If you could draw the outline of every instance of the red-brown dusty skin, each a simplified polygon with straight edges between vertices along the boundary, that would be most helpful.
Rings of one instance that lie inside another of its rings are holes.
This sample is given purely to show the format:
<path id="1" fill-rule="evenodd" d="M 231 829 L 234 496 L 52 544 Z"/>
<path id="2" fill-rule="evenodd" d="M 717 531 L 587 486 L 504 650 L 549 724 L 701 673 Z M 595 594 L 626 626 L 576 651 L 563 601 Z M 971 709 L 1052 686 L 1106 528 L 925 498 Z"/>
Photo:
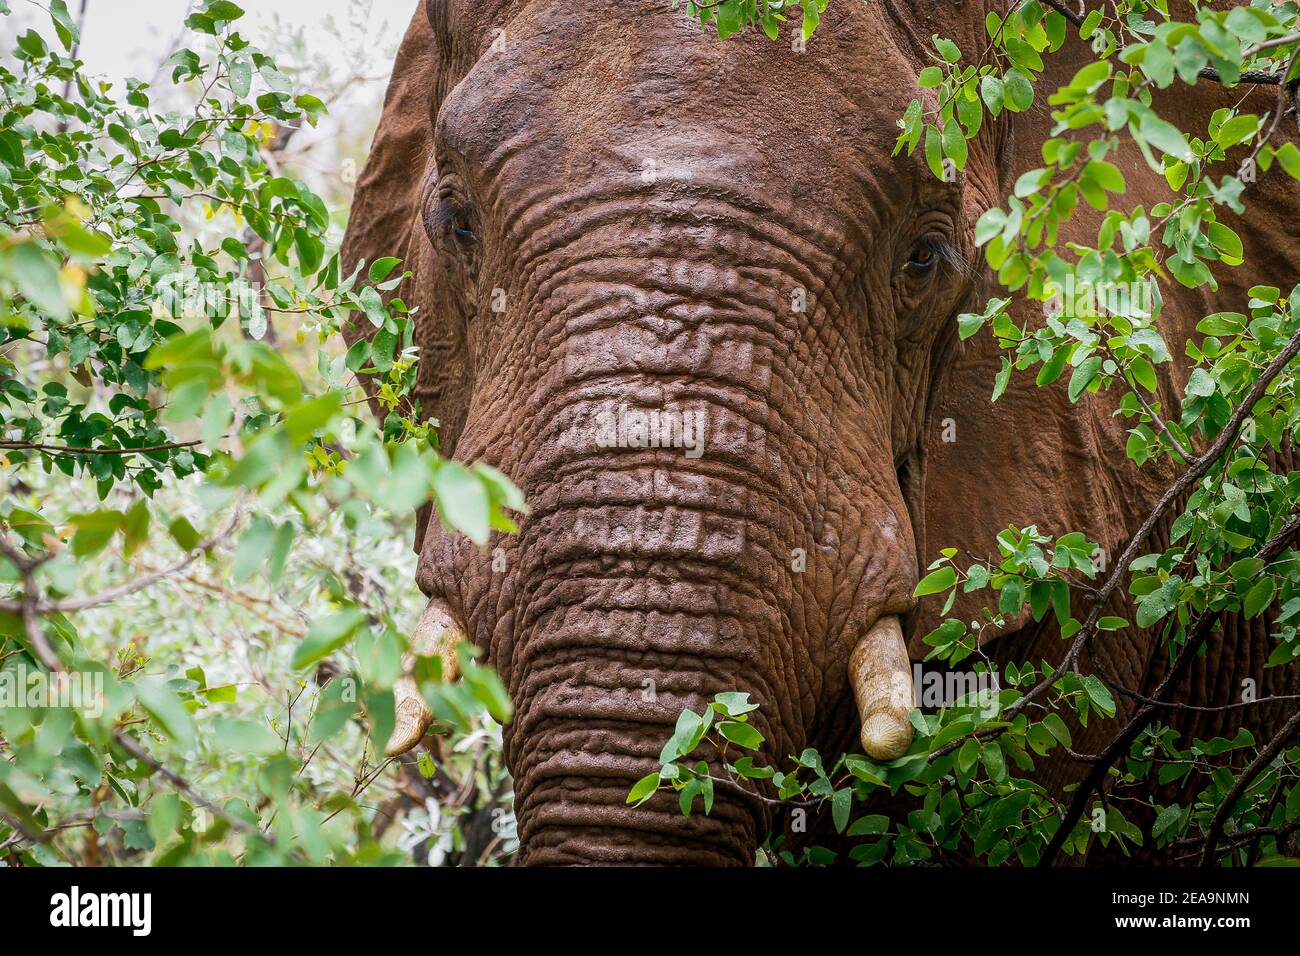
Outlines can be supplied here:
<path id="1" fill-rule="evenodd" d="M 957 183 L 935 181 L 920 155 L 891 157 L 898 115 L 919 92 L 912 81 L 936 32 L 972 51 L 983 47 L 984 2 L 834 2 L 806 53 L 755 34 L 719 43 L 661 1 L 431 0 L 416 13 L 403 43 L 345 244 L 347 260 L 401 254 L 416 274 L 402 298 L 421 309 L 419 397 L 456 459 L 493 463 L 523 488 L 533 508 L 516 537 L 500 536 L 507 569 L 431 522 L 420 543 L 419 586 L 446 605 L 499 670 L 518 708 L 506 735 L 526 863 L 747 863 L 772 821 L 765 807 L 722 791 L 712 816 L 683 818 L 667 794 L 634 811 L 623 805 L 630 783 L 650 769 L 679 712 L 727 689 L 751 692 L 772 756 L 858 747 L 859 722 L 847 676 L 851 648 L 881 615 L 905 615 L 914 660 L 936 608 L 912 609 L 918 564 L 948 545 L 984 555 L 1006 524 L 1035 522 L 1048 533 L 1082 529 L 1114 556 L 1170 476 L 1124 462 L 1125 428 L 1105 394 L 1070 407 L 1063 386 L 1042 390 L 1019 378 L 996 406 L 988 403 L 997 351 L 983 334 L 959 348 L 953 316 L 992 291 L 982 270 L 969 278 L 946 262 L 928 270 L 910 261 L 927 241 L 973 262 L 972 223 L 1032 166 L 1050 122 L 1043 94 L 1029 113 L 986 124 Z M 1277 168 L 1252 187 L 1255 215 L 1240 227 L 1249 266 L 1221 274 L 1218 297 L 1166 288 L 1165 335 L 1176 353 L 1201 314 L 1244 305 L 1244 292 L 1259 276 L 1285 288 L 1296 282 L 1296 192 Z M 1295 673 L 1263 669 L 1264 623 L 1233 622 L 1190 678 L 1190 697 L 1206 705 L 1236 699 L 1243 679 L 1255 678 L 1261 695 L 1290 691 Z M 618 410 L 701 415 L 703 453 L 602 444 L 602 422 Z M 1164 667 L 1151 636 L 1125 632 L 1098 646 L 1119 678 L 1149 690 Z M 1017 620 L 994 646 L 998 656 L 1056 657 L 1062 642 Z M 1201 83 L 1192 98 L 1167 107 L 1191 129 L 1238 96 Z M 1165 188 L 1130 159 L 1127 201 L 1153 204 Z M 1088 52 L 1073 45 L 1054 59 L 1042 88 L 1067 81 Z M 1164 365 L 1161 398 L 1173 410 L 1188 370 Z M 1180 728 L 1207 737 L 1228 717 L 1204 714 Z M 1079 775 L 1067 761 L 1042 770 L 1058 786 Z M 1278 709 L 1251 708 L 1260 728 L 1278 723 Z M 1268 89 L 1251 94 L 1257 112 L 1272 108 Z M 1095 235 L 1096 223 L 1081 215 L 1078 236 Z M 1097 721 L 1075 746 L 1096 744 Z"/>

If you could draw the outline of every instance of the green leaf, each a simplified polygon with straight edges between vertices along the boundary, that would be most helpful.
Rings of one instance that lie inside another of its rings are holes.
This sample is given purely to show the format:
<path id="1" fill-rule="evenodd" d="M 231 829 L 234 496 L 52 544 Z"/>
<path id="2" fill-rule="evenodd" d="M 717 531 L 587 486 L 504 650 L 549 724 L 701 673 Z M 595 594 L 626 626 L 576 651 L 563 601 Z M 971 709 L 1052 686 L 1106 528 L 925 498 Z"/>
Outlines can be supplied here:
<path id="1" fill-rule="evenodd" d="M 1079 32 L 1080 38 L 1086 40 L 1090 38 L 1100 24 L 1103 16 L 1103 10 L 1099 8 L 1094 8 L 1088 13 L 1080 27 Z"/>
<path id="2" fill-rule="evenodd" d="M 358 295 L 358 299 L 369 321 L 377 328 L 382 327 L 386 320 L 386 314 L 380 294 L 377 290 L 370 286 L 365 286 Z"/>
<path id="3" fill-rule="evenodd" d="M 980 752 L 981 760 L 988 774 L 990 780 L 996 783 L 1000 783 L 1004 781 L 1007 775 L 1004 756 L 996 740 L 984 745 Z"/>
<path id="4" fill-rule="evenodd" d="M 52 0 L 50 7 L 51 18 L 58 36 L 65 49 L 71 51 L 80 38 L 79 31 L 75 22 L 69 12 L 65 0 Z"/>
<path id="5" fill-rule="evenodd" d="M 229 0 L 209 0 L 203 11 L 204 14 L 214 21 L 219 23 L 224 22 L 228 23 L 240 19 L 244 14 L 244 10 Z"/>
<path id="6" fill-rule="evenodd" d="M 1300 149 L 1293 143 L 1287 142 L 1275 152 L 1275 158 L 1283 168 L 1292 178 L 1300 180 Z"/>
<path id="7" fill-rule="evenodd" d="M 118 511 L 102 510 L 73 517 L 70 522 L 76 529 L 72 542 L 72 552 L 78 557 L 87 557 L 97 553 L 104 548 L 122 525 L 123 517 Z"/>
<path id="8" fill-rule="evenodd" d="M 991 402 L 997 402 L 1005 391 L 1009 383 L 1012 372 L 1015 369 L 1010 360 L 1003 356 L 1001 368 L 995 378 L 994 386 L 991 397 Z"/>
<path id="9" fill-rule="evenodd" d="M 889 817 L 878 814 L 874 814 L 861 817 L 854 821 L 847 831 L 847 836 L 869 836 L 883 834 L 888 832 L 890 824 Z"/>
<path id="10" fill-rule="evenodd" d="M 964 313 L 958 316 L 959 338 L 964 341 L 974 335 L 983 327 L 984 321 L 984 316 L 970 313 Z"/>
<path id="11" fill-rule="evenodd" d="M 268 573 L 272 583 L 277 584 L 281 581 L 286 564 L 288 555 L 293 543 L 295 535 L 295 529 L 290 521 L 285 521 L 277 528 L 269 559 Z"/>
<path id="12" fill-rule="evenodd" d="M 236 97 L 241 99 L 248 96 L 251 88 L 251 81 L 252 71 L 250 63 L 240 55 L 232 59 L 229 65 L 229 69 L 231 88 Z"/>
<path id="13" fill-rule="evenodd" d="M 1254 618 L 1264 611 L 1272 603 L 1276 588 L 1273 578 L 1266 577 L 1259 580 L 1248 592 L 1244 602 L 1243 609 L 1246 618 Z"/>
<path id="14" fill-rule="evenodd" d="M 306 441 L 331 422 L 341 410 L 343 398 L 341 392 L 333 390 L 306 400 L 290 408 L 285 414 L 285 427 L 292 442 L 299 443 Z"/>
<path id="15" fill-rule="evenodd" d="M 137 679 L 134 686 L 137 699 L 163 732 L 184 749 L 192 749 L 195 740 L 193 723 L 187 710 L 165 680 L 154 676 Z"/>
<path id="16" fill-rule="evenodd" d="M 1107 716 L 1114 716 L 1115 710 L 1115 702 L 1110 692 L 1096 675 L 1088 674 L 1083 679 L 1084 690 L 1088 698 L 1097 709 Z"/>
<path id="17" fill-rule="evenodd" d="M 1103 363 L 1103 358 L 1097 354 L 1087 358 L 1076 367 L 1071 377 L 1068 387 L 1068 396 L 1071 402 L 1076 402 L 1098 376 Z"/>
<path id="18" fill-rule="evenodd" d="M 1182 808 L 1177 804 L 1173 804 L 1160 812 L 1152 828 L 1152 836 L 1158 839 L 1170 830 L 1180 819 L 1182 815 Z"/>
<path id="19" fill-rule="evenodd" d="M 978 761 L 981 747 L 980 743 L 975 737 L 969 737 L 957 752 L 956 769 L 964 776 L 969 775 Z"/>
<path id="20" fill-rule="evenodd" d="M 308 746 L 314 747 L 331 738 L 340 731 L 357 712 L 358 706 L 353 694 L 348 691 L 348 681 L 334 679 L 322 691 L 307 737 Z"/>
<path id="21" fill-rule="evenodd" d="M 1196 368 L 1190 375 L 1186 388 L 1186 394 L 1187 398 L 1207 397 L 1214 394 L 1216 387 L 1215 383 L 1207 371 L 1201 368 Z"/>
<path id="22" fill-rule="evenodd" d="M 1223 336 L 1232 336 L 1242 334 L 1247 320 L 1245 315 L 1233 312 L 1219 312 L 1207 316 L 1197 324 L 1196 330 L 1204 335 Z"/>
<path id="23" fill-rule="evenodd" d="M 200 535 L 190 522 L 183 516 L 179 516 L 171 521 L 168 528 L 169 533 L 175 542 L 185 551 L 190 551 L 197 547 L 201 540 Z"/>
<path id="24" fill-rule="evenodd" d="M 1176 127 L 1152 114 L 1147 116 L 1141 121 L 1140 128 L 1141 135 L 1153 146 L 1178 159 L 1189 163 L 1194 159 L 1194 155 L 1183 133 Z"/>
<path id="25" fill-rule="evenodd" d="M 234 703 L 238 698 L 238 688 L 232 684 L 209 688 L 203 691 L 203 695 L 211 704 L 224 703 Z"/>
<path id="26" fill-rule="evenodd" d="M 239 583 L 247 579 L 259 568 L 269 555 L 275 539 L 274 528 L 266 518 L 259 515 L 253 521 L 241 539 L 236 549 L 231 572 L 232 581 Z"/>
<path id="27" fill-rule="evenodd" d="M 832 797 L 832 818 L 837 833 L 843 833 L 848 823 L 852 803 L 853 791 L 851 787 L 844 787 L 835 791 Z"/>
<path id="28" fill-rule="evenodd" d="M 748 692 L 728 692 L 715 695 L 715 702 L 726 716 L 738 717 L 758 709 L 759 705 L 750 701 Z"/>
<path id="29" fill-rule="evenodd" d="M 369 269 L 368 275 L 371 282 L 378 283 L 384 281 L 396 266 L 400 264 L 401 260 L 394 257 L 385 257 L 374 260 Z"/>
<path id="30" fill-rule="evenodd" d="M 732 721 L 723 721 L 718 726 L 718 731 L 724 738 L 750 750 L 756 750 L 760 748 L 764 740 L 762 734 L 751 724 Z"/>
<path id="31" fill-rule="evenodd" d="M 927 164 L 934 176 L 939 179 L 943 179 L 944 175 L 941 138 L 938 128 L 932 125 L 927 125 L 925 130 L 924 143 L 924 151 Z"/>
<path id="32" fill-rule="evenodd" d="M 956 119 L 950 119 L 944 126 L 942 136 L 942 142 L 944 154 L 951 159 L 958 170 L 963 170 L 967 161 L 968 151 L 967 142 L 960 126 Z"/>
<path id="33" fill-rule="evenodd" d="M 1068 86 L 1073 89 L 1085 91 L 1090 93 L 1094 91 L 1111 76 L 1113 69 L 1112 63 L 1108 60 L 1096 60 L 1079 69 L 1072 78 Z"/>
<path id="34" fill-rule="evenodd" d="M 9 250 L 0 261 L 11 275 L 25 299 L 34 307 L 56 320 L 64 321 L 70 314 L 61 289 L 58 269 L 53 259 L 33 242 L 19 242 Z"/>
<path id="35" fill-rule="evenodd" d="M 393 360 L 397 345 L 397 335 L 386 327 L 380 329 L 371 340 L 371 359 L 377 369 L 381 372 L 387 372 L 393 366 Z"/>
<path id="36" fill-rule="evenodd" d="M 123 552 L 126 557 L 130 557 L 147 541 L 151 518 L 150 510 L 145 499 L 141 498 L 125 514 L 122 524 L 122 531 L 124 539 Z"/>
<path id="37" fill-rule="evenodd" d="M 1240 264 L 1243 260 L 1243 244 L 1241 239 L 1232 229 L 1220 222 L 1209 223 L 1206 229 L 1206 234 L 1211 243 L 1219 250 L 1222 261 L 1230 265 Z"/>
<path id="38" fill-rule="evenodd" d="M 982 245 L 1001 233 L 1007 222 L 1006 213 L 1000 208 L 995 206 L 987 210 L 982 214 L 977 222 L 975 230 L 975 240 L 978 245 Z"/>
<path id="39" fill-rule="evenodd" d="M 1058 379 L 1062 373 L 1072 351 L 1068 345 L 1062 345 L 1054 350 L 1052 355 L 1042 366 L 1036 378 L 1036 384 L 1041 387 L 1050 384 Z"/>
<path id="40" fill-rule="evenodd" d="M 155 797 L 149 804 L 150 813 L 147 823 L 150 834 L 156 842 L 170 839 L 179 829 L 186 811 L 178 795 L 170 793 L 164 793 Z"/>
<path id="41" fill-rule="evenodd" d="M 1043 719 L 1043 725 L 1047 728 L 1054 738 L 1067 747 L 1072 746 L 1071 736 L 1067 726 L 1062 718 L 1057 713 L 1049 713 Z"/>
<path id="42" fill-rule="evenodd" d="M 293 670 L 302 670 L 317 663 L 344 645 L 366 618 L 364 613 L 356 608 L 348 608 L 332 614 L 313 624 L 294 652 L 290 665 Z"/>
<path id="43" fill-rule="evenodd" d="M 948 63 L 955 63 L 961 59 L 961 52 L 957 45 L 949 39 L 940 37 L 935 35 L 932 39 L 941 57 Z"/>
<path id="44" fill-rule="evenodd" d="M 1017 68 L 1013 68 L 1004 73 L 1003 82 L 1005 89 L 1005 105 L 1007 109 L 1016 112 L 1025 112 L 1032 104 L 1034 93 L 1032 84 L 1028 77 Z"/>
<path id="45" fill-rule="evenodd" d="M 1104 161 L 1090 161 L 1084 165 L 1083 175 L 1090 178 L 1108 192 L 1115 193 L 1123 193 L 1126 189 L 1125 179 L 1121 171 L 1113 165 Z"/>
<path id="46" fill-rule="evenodd" d="M 1168 47 L 1162 42 L 1157 40 L 1147 44 L 1144 49 L 1145 54 L 1142 59 L 1141 66 L 1143 72 L 1155 82 L 1158 87 L 1162 89 L 1167 88 L 1174 80 L 1174 58 Z"/>
<path id="47" fill-rule="evenodd" d="M 1179 282 L 1186 287 L 1193 288 L 1209 283 L 1213 289 L 1218 287 L 1213 281 L 1213 277 L 1205 263 L 1194 257 L 1190 262 L 1179 256 L 1171 256 L 1166 262 L 1166 266 Z"/>
<path id="48" fill-rule="evenodd" d="M 993 116 L 998 116 L 1003 109 L 1005 101 L 1005 89 L 1001 79 L 989 73 L 981 81 L 980 93 L 983 101 Z"/>
<path id="49" fill-rule="evenodd" d="M 489 496 L 482 480 L 459 461 L 445 461 L 440 464 L 434 474 L 433 485 L 438 511 L 447 526 L 461 532 L 477 544 L 482 545 L 487 543 L 490 531 Z"/>
<path id="50" fill-rule="evenodd" d="M 639 805 L 652 797 L 658 788 L 660 777 L 659 771 L 655 771 L 644 776 L 633 785 L 626 798 L 626 803 Z"/>
<path id="51" fill-rule="evenodd" d="M 1130 372 L 1134 381 L 1151 393 L 1155 393 L 1158 387 L 1158 381 L 1155 370 L 1150 361 L 1143 357 L 1136 357 L 1130 365 Z"/>
<path id="52" fill-rule="evenodd" d="M 43 39 L 35 30 L 30 29 L 17 38 L 18 49 L 26 54 L 28 59 L 35 60 L 43 58 L 47 52 L 47 48 Z"/>
<path id="53" fill-rule="evenodd" d="M 946 565 L 927 575 L 919 582 L 914 591 L 913 596 L 920 597 L 948 590 L 956 584 L 957 577 L 955 569 L 950 565 Z"/>
<path id="54" fill-rule="evenodd" d="M 261 722 L 244 719 L 220 717 L 213 722 L 213 741 L 219 749 L 241 754 L 268 754 L 280 751 L 283 747 L 283 742 L 268 728 Z"/>
<path id="55" fill-rule="evenodd" d="M 126 849 L 148 851 L 154 849 L 156 844 L 148 828 L 147 821 L 134 819 L 124 819 L 118 822 L 124 834 L 123 845 Z"/>
<path id="56" fill-rule="evenodd" d="M 1244 115 L 1231 118 L 1222 124 L 1214 135 L 1215 141 L 1225 150 L 1230 148 L 1252 137 L 1259 127 L 1259 118 L 1254 115 Z"/>

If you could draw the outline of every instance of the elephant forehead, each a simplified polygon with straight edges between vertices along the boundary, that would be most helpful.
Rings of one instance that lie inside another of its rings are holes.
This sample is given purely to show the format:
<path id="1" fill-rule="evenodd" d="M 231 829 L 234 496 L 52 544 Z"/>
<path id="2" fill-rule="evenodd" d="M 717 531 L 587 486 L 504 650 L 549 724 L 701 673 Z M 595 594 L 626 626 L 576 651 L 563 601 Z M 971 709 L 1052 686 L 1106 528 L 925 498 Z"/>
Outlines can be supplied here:
<path id="1" fill-rule="evenodd" d="M 730 182 L 733 186 L 774 188 L 808 208 L 855 210 L 878 204 L 883 182 L 891 199 L 908 199 L 918 163 L 914 157 L 892 156 L 897 121 L 917 90 L 907 81 L 915 67 L 894 42 L 879 12 L 866 3 L 831 7 L 815 41 L 800 50 L 752 31 L 723 42 L 659 3 L 643 5 L 601 1 L 577 5 L 541 4 L 506 8 L 500 26 L 479 25 L 494 41 L 476 44 L 472 67 L 441 104 L 436 135 L 440 150 L 462 158 L 485 187 L 508 188 L 512 180 L 551 174 L 567 181 L 634 174 L 655 176 L 659 182 Z M 875 202 L 864 203 L 864 186 Z"/>

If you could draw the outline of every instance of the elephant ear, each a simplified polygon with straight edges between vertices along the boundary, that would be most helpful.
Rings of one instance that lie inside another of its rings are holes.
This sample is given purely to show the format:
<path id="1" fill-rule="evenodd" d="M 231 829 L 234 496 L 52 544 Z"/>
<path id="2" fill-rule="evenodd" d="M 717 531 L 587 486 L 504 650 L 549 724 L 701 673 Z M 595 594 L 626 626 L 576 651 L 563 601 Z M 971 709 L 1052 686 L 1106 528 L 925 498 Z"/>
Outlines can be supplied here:
<path id="1" fill-rule="evenodd" d="M 412 395 L 422 419 L 438 422 L 442 451 L 451 454 L 463 422 L 468 398 L 469 369 L 460 315 L 448 302 L 449 291 L 424 228 L 422 211 L 425 189 L 437 179 L 432 136 L 443 77 L 440 73 L 441 53 L 423 3 L 419 4 L 400 46 L 371 150 L 357 185 L 340 259 L 349 274 L 358 264 L 389 256 L 402 258 L 402 269 L 413 273 L 394 293 L 414 312 L 415 342 L 419 350 L 417 382 Z M 355 316 L 343 332 L 348 346 L 379 331 L 363 316 Z M 382 420 L 387 411 L 378 403 L 373 381 L 364 382 L 374 414 Z M 418 553 L 429 516 L 428 505 L 419 511 L 415 547 Z"/>

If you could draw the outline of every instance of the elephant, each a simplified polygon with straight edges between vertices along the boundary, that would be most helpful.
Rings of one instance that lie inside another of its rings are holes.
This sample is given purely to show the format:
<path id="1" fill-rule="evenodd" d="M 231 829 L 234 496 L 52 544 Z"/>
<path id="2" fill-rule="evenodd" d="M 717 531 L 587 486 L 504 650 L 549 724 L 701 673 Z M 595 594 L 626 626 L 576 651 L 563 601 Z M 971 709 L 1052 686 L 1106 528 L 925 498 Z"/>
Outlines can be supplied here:
<path id="1" fill-rule="evenodd" d="M 920 156 L 894 151 L 898 119 L 915 96 L 934 33 L 981 50 L 987 2 L 832 2 L 807 48 L 752 33 L 721 41 L 661 0 L 557 4 L 507 0 L 424 0 L 402 40 L 369 158 L 359 179 L 343 250 L 344 265 L 398 255 L 412 274 L 400 295 L 416 312 L 419 366 L 414 395 L 452 458 L 496 466 L 524 491 L 531 509 L 517 530 L 480 549 L 422 511 L 417 525 L 418 584 L 430 602 L 414 643 L 428 652 L 463 636 L 487 652 L 517 708 L 503 740 L 515 785 L 522 864 L 754 865 L 756 846 L 781 821 L 770 801 L 720 789 L 711 813 L 683 816 L 669 793 L 633 809 L 624 801 L 633 782 L 651 770 L 683 707 L 699 710 L 719 691 L 749 692 L 768 760 L 816 747 L 825 755 L 859 749 L 883 759 L 908 746 L 909 662 L 922 659 L 940 608 L 912 596 L 923 567 L 945 546 L 987 556 L 1008 524 L 1084 532 L 1114 557 L 1176 474 L 1171 463 L 1128 464 L 1117 394 L 1103 391 L 1072 405 L 1061 382 L 1041 389 L 1016 376 L 998 403 L 989 402 L 1000 351 L 986 333 L 962 343 L 954 319 L 997 291 L 973 241 L 974 223 L 1031 167 L 1052 122 L 1045 99 L 1089 57 L 1075 33 L 1049 62 L 1033 108 L 986 122 L 960 175 L 936 179 Z M 1297 190 L 1276 167 L 1252 185 L 1242 234 L 1247 266 L 1217 269 L 1219 292 L 1167 289 L 1161 329 L 1175 351 L 1206 312 L 1237 307 L 1253 282 L 1296 283 Z M 1185 679 L 1187 697 L 1209 705 L 1237 698 L 1242 679 L 1254 678 L 1260 696 L 1295 692 L 1294 668 L 1265 669 L 1267 623 L 1231 620 Z M 1093 651 L 1125 685 L 1149 694 L 1169 667 L 1154 632 L 1100 633 Z M 1059 660 L 1064 646 L 1051 620 L 1035 625 L 1027 612 L 988 633 L 987 651 L 997 660 Z M 1229 90 L 1207 81 L 1159 106 L 1186 128 L 1202 128 L 1211 110 L 1242 98 L 1271 110 L 1277 87 Z M 1283 702 L 1236 712 L 1187 712 L 1170 719 L 1186 735 L 1279 725 L 1287 710 Z M 1155 204 L 1168 188 L 1127 150 L 1128 201 Z M 1158 399 L 1175 417 L 1190 369 L 1181 361 L 1161 365 Z M 399 751 L 418 740 L 428 720 L 408 694 L 399 704 Z M 1067 759 L 1042 761 L 1040 777 L 1064 788 L 1087 769 Z M 1096 720 L 1073 743 L 1085 751 L 1115 726 Z M 1095 235 L 1097 221 L 1082 212 L 1061 237 Z M 977 616 L 979 594 L 959 597 L 953 616 Z M 669 441 L 624 440 L 628 431 L 668 435 Z M 690 427 L 703 453 L 679 446 Z M 1040 306 L 1016 300 L 1017 319 Z M 1119 699 L 1120 720 L 1137 704 Z"/>

